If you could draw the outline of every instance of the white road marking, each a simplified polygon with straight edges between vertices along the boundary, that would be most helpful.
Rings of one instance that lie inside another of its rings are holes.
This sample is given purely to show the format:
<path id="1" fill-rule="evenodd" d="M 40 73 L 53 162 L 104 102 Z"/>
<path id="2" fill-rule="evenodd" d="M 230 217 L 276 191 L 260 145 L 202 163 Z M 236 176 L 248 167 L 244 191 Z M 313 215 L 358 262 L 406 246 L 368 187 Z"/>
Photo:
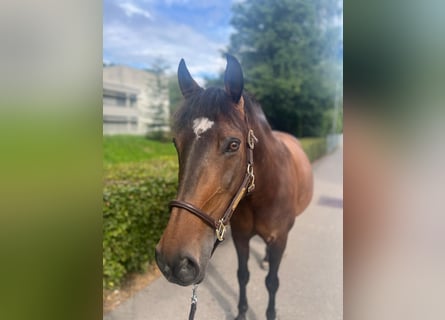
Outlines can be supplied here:
<path id="1" fill-rule="evenodd" d="M 193 120 L 193 130 L 195 134 L 197 139 L 199 138 L 201 134 L 205 132 L 213 126 L 214 122 L 205 117 L 201 117 Z"/>

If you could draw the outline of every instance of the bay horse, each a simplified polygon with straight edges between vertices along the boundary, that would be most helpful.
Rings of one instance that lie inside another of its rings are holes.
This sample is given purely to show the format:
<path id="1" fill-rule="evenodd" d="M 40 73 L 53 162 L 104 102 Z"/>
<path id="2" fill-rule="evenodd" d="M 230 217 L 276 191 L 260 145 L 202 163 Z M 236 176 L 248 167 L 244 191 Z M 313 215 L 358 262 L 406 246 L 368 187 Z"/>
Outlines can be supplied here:
<path id="1" fill-rule="evenodd" d="M 244 319 L 248 308 L 246 288 L 249 278 L 248 264 L 250 239 L 257 234 L 266 242 L 266 255 L 264 259 L 270 265 L 265 283 L 269 294 L 269 300 L 266 313 L 268 319 L 275 319 L 275 296 L 279 286 L 278 269 L 286 246 L 288 234 L 294 223 L 295 218 L 308 206 L 313 194 L 313 177 L 310 163 L 297 139 L 288 134 L 272 130 L 259 104 L 247 94 L 243 92 L 244 80 L 241 66 L 235 57 L 228 54 L 224 80 L 224 89 L 212 87 L 203 89 L 193 80 L 182 58 L 178 70 L 178 81 L 184 100 L 174 117 L 174 144 L 177 150 L 179 165 L 179 185 L 176 199 L 170 203 L 171 213 L 167 226 L 155 250 L 157 264 L 168 281 L 184 286 L 200 283 L 204 278 L 206 268 L 217 243 L 223 240 L 226 225 L 230 222 L 232 235 L 238 258 L 239 305 L 237 319 Z"/>

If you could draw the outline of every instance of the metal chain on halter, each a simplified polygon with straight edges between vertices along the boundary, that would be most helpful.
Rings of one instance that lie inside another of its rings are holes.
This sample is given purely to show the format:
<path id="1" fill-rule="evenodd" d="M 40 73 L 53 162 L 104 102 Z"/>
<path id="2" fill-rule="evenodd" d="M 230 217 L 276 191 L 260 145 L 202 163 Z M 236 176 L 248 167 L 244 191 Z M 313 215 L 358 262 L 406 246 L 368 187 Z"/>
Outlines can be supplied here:
<path id="1" fill-rule="evenodd" d="M 253 170 L 253 152 L 255 145 L 258 141 L 254 134 L 253 130 L 249 129 L 247 136 L 247 170 L 243 181 L 241 185 L 224 214 L 222 218 L 218 220 L 216 228 L 216 236 L 218 241 L 224 241 L 224 235 L 226 231 L 226 227 L 230 220 L 232 215 L 237 207 L 239 203 L 245 195 L 250 193 L 254 190 L 255 186 L 255 178 Z M 247 121 L 247 115 L 246 117 L 246 123 Z"/>
<path id="2" fill-rule="evenodd" d="M 189 316 L 189 320 L 193 320 L 196 312 L 197 307 L 197 303 L 198 299 L 196 291 L 197 291 L 198 284 L 194 284 L 193 287 L 192 291 L 191 304 Z"/>
<path id="3" fill-rule="evenodd" d="M 248 157 L 247 174 L 248 174 L 250 178 L 250 182 L 247 188 L 247 193 L 251 193 L 254 190 L 255 186 L 255 176 L 253 170 L 253 152 L 255 145 L 258 141 L 252 129 L 249 129 L 247 140 L 249 150 L 248 151 Z"/>

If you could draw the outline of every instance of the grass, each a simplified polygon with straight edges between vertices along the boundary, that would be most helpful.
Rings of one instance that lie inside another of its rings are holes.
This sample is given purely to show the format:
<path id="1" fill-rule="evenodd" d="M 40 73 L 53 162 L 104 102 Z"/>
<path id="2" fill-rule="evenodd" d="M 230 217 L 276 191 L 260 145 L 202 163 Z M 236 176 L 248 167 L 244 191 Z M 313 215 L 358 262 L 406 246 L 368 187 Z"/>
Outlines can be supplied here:
<path id="1" fill-rule="evenodd" d="M 161 142 L 150 140 L 142 136 L 120 135 L 113 136 L 104 136 L 103 139 L 104 165 L 110 165 L 126 163 L 142 162 L 155 159 L 159 160 L 176 160 L 176 152 L 172 143 Z"/>
<path id="2" fill-rule="evenodd" d="M 121 164 L 125 164 L 158 161 L 164 161 L 168 162 L 177 160 L 176 151 L 172 143 L 160 142 L 148 139 L 142 136 L 120 135 L 114 136 L 104 136 L 103 139 L 104 161 L 105 166 Z M 326 147 L 324 138 L 304 138 L 299 139 L 306 153 L 312 162 L 313 161 L 323 155 Z"/>

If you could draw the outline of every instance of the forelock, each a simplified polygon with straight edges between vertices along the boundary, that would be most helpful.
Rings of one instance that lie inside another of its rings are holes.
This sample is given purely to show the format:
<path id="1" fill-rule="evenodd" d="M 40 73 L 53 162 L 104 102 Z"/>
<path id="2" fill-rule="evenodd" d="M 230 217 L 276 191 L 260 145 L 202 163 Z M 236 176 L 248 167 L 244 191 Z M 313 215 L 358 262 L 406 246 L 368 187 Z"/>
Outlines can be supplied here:
<path id="1" fill-rule="evenodd" d="M 206 118 L 212 121 L 223 118 L 227 119 L 237 125 L 239 122 L 239 117 L 234 110 L 230 98 L 223 89 L 212 87 L 198 92 L 185 100 L 175 114 L 173 120 L 173 127 L 176 132 L 180 131 L 185 127 L 189 127 L 193 125 L 193 121 L 198 118 Z"/>

